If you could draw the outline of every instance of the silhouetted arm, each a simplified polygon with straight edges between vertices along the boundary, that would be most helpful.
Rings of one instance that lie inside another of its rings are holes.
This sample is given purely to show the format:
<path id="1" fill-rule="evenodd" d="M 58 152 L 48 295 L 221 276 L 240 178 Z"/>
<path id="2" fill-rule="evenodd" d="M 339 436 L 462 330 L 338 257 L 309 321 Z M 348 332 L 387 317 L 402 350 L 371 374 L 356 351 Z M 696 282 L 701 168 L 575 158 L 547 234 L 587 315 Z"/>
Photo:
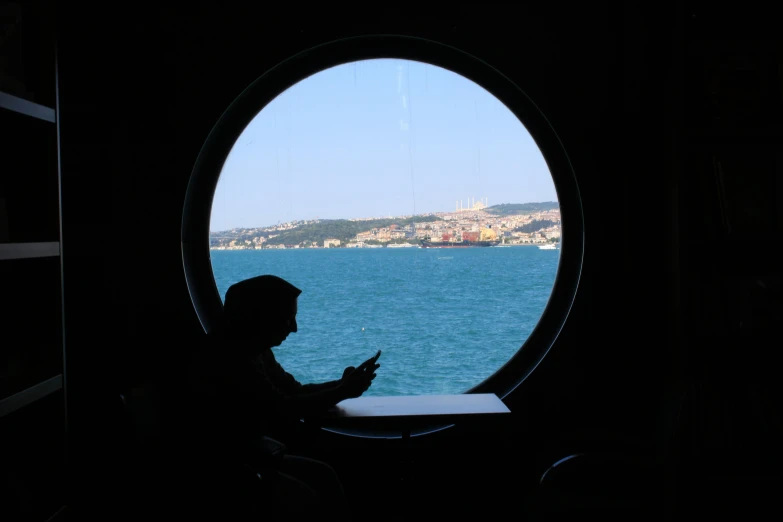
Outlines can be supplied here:
<path id="1" fill-rule="evenodd" d="M 341 384 L 341 380 L 330 381 L 322 383 L 306 384 L 301 384 L 278 363 L 274 357 L 273 352 L 270 350 L 260 357 L 264 364 L 266 369 L 267 376 L 274 386 L 287 395 L 309 395 L 322 393 L 337 387 Z"/>
<path id="2" fill-rule="evenodd" d="M 238 381 L 251 384 L 242 394 L 252 398 L 264 410 L 284 416 L 300 417 L 323 412 L 345 399 L 359 397 L 369 388 L 375 376 L 375 371 L 379 367 L 374 358 L 369 359 L 356 368 L 349 367 L 341 380 L 336 382 L 335 386 L 321 388 L 311 392 L 300 385 L 294 394 L 290 394 L 276 385 L 274 378 L 269 378 L 269 370 L 279 380 L 281 372 L 285 373 L 280 366 L 263 362 L 272 359 L 259 358 L 249 364 L 244 364 L 242 373 L 251 372 L 251 378 L 243 378 Z"/>
<path id="3" fill-rule="evenodd" d="M 318 387 L 309 387 L 301 385 L 276 362 L 273 357 L 259 359 L 254 365 L 256 372 L 255 378 L 242 380 L 248 383 L 249 388 L 247 392 L 252 394 L 254 398 L 276 413 L 288 416 L 300 417 L 325 411 L 348 397 L 347 393 L 340 385 L 340 381 L 335 381 L 334 385 Z"/>
<path id="4" fill-rule="evenodd" d="M 339 386 L 342 380 L 336 380 L 334 381 L 329 381 L 322 383 L 305 384 L 301 386 L 299 393 L 303 393 L 307 394 L 312 393 L 318 393 Z"/>

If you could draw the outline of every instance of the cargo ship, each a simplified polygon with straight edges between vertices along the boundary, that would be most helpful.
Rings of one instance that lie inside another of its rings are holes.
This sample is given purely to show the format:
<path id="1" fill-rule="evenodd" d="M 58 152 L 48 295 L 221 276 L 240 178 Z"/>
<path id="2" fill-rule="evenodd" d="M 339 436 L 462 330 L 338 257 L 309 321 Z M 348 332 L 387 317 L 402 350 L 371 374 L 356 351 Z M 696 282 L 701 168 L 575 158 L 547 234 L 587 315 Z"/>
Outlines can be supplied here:
<path id="1" fill-rule="evenodd" d="M 493 229 L 489 228 L 483 228 L 478 232 L 463 232 L 459 235 L 443 234 L 440 241 L 434 241 L 430 238 L 426 237 L 421 240 L 421 248 L 460 248 L 483 247 L 490 247 L 499 245 L 501 241 Z"/>

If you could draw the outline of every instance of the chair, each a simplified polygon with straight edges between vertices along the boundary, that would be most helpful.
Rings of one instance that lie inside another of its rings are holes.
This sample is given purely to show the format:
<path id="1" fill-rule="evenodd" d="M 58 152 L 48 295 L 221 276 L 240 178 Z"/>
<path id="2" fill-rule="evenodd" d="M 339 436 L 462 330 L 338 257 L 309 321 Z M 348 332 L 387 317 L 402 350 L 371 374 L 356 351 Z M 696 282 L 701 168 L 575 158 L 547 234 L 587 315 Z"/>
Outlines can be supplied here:
<path id="1" fill-rule="evenodd" d="M 620 451 L 588 451 L 570 454 L 558 460 L 548 467 L 539 480 L 539 485 L 530 500 L 530 510 L 533 520 L 550 521 L 596 516 L 602 520 L 659 520 L 664 516 L 668 492 L 665 488 L 671 462 L 676 456 L 676 448 L 679 443 L 683 412 L 688 394 L 684 392 L 673 400 L 665 413 L 664 440 L 659 454 L 642 448 Z"/>
<path id="2" fill-rule="evenodd" d="M 117 467 L 121 470 L 120 489 L 124 492 L 118 508 L 134 520 L 173 516 L 177 519 L 204 520 L 260 520 L 261 511 L 268 498 L 266 494 L 271 477 L 264 477 L 245 463 L 225 459 L 208 457 L 205 449 L 189 443 L 191 426 L 181 423 L 182 401 L 188 397 L 175 392 L 177 385 L 173 381 L 165 385 L 149 381 L 118 394 L 117 406 L 119 414 L 116 423 L 118 447 Z"/>

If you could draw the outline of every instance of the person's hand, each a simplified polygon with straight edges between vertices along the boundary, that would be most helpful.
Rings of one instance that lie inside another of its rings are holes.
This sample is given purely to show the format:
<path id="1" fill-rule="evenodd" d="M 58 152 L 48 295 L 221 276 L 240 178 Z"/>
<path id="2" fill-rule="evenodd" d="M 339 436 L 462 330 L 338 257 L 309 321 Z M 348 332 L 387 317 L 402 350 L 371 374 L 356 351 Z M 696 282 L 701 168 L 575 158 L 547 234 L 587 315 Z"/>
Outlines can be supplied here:
<path id="1" fill-rule="evenodd" d="M 375 357 L 369 359 L 356 368 L 348 366 L 344 371 L 342 381 L 340 386 L 347 398 L 356 398 L 361 396 L 370 386 L 373 380 L 376 376 L 376 371 L 381 365 L 375 362 Z"/>
<path id="2" fill-rule="evenodd" d="M 374 370 L 370 373 L 374 373 L 375 369 L 377 369 L 380 365 L 375 363 L 377 360 L 377 356 L 375 356 L 363 362 L 360 366 L 360 368 L 365 368 L 365 371 L 367 371 L 371 365 L 374 365 Z M 353 366 L 349 366 L 345 368 L 341 379 L 345 379 L 352 373 L 357 369 Z"/>

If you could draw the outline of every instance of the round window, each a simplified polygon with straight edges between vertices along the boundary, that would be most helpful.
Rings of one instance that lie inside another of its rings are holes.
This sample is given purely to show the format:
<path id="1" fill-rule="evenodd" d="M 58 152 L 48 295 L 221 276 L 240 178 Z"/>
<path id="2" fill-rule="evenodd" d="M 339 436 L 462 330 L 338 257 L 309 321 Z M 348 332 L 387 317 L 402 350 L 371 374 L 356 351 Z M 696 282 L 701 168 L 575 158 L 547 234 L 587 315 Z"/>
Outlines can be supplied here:
<path id="1" fill-rule="evenodd" d="M 302 289 L 297 318 L 299 329 L 275 351 L 278 361 L 302 383 L 337 379 L 345 366 L 357 364 L 382 349 L 381 368 L 367 395 L 424 395 L 491 391 L 503 398 L 531 372 L 552 345 L 568 313 L 578 284 L 583 248 L 583 222 L 578 188 L 562 145 L 543 115 L 516 85 L 480 60 L 447 46 L 411 38 L 380 36 L 356 38 L 327 44 L 291 58 L 254 82 L 227 110 L 210 135 L 195 166 L 187 194 L 182 227 L 183 260 L 189 289 L 202 325 L 209 332 L 219 320 L 225 293 L 230 284 L 261 274 L 277 274 Z"/>

